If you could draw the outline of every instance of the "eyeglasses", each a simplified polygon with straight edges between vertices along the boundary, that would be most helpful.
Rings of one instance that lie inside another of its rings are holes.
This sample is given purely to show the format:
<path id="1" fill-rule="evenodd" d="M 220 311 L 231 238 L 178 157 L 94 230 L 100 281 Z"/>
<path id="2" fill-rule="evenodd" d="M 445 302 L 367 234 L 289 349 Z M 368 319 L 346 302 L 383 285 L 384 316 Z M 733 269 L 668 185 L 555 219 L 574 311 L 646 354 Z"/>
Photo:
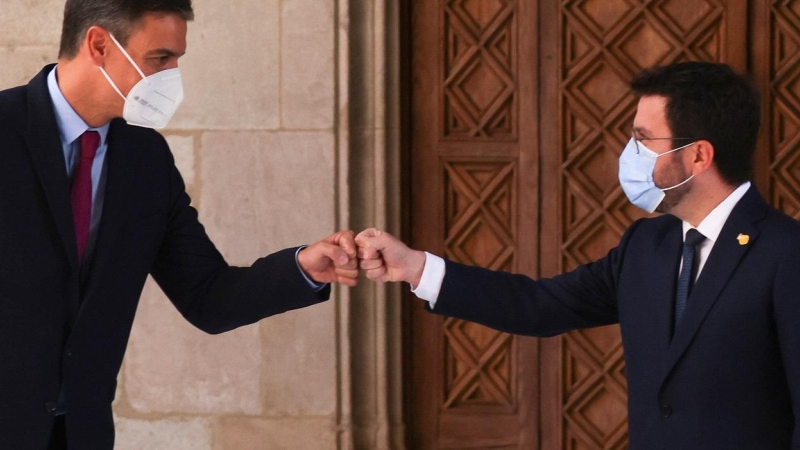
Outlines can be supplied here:
<path id="1" fill-rule="evenodd" d="M 637 154 L 641 153 L 639 147 L 639 142 L 643 141 L 656 140 L 661 140 L 684 141 L 688 140 L 695 141 L 700 140 L 699 138 L 683 137 L 670 137 L 648 138 L 637 138 L 635 131 L 632 128 L 631 133 L 631 138 L 633 139 L 636 149 Z M 688 144 L 679 148 L 685 148 L 692 144 Z M 677 150 L 676 148 L 672 150 Z"/>

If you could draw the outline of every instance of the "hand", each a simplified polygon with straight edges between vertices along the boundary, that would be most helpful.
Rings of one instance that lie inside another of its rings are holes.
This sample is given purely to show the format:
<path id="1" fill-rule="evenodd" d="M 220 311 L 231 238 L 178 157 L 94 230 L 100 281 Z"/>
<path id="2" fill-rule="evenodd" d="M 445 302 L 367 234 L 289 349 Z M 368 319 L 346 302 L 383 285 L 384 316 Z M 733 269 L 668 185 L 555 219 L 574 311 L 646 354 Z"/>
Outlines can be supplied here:
<path id="1" fill-rule="evenodd" d="M 368 278 L 382 282 L 393 281 L 404 281 L 409 283 L 414 287 L 419 285 L 426 259 L 424 252 L 413 250 L 406 246 L 402 241 L 387 233 L 372 228 L 361 232 L 355 239 L 358 249 L 358 256 L 361 261 L 360 266 Z"/>
<path id="2" fill-rule="evenodd" d="M 330 283 L 337 282 L 349 286 L 355 286 L 359 275 L 357 255 L 357 249 L 352 231 L 347 230 L 336 233 L 312 245 L 301 250 L 298 254 L 298 262 L 302 270 L 313 280 L 318 283 Z"/>

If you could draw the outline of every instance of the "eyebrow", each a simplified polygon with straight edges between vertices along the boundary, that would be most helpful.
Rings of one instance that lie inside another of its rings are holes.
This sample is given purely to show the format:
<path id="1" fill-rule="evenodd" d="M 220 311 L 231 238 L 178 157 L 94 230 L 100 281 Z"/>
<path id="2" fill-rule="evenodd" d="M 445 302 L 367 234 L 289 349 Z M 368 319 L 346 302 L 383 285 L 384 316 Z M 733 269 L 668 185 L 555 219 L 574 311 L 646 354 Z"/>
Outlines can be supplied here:
<path id="1" fill-rule="evenodd" d="M 174 51 L 167 48 L 158 48 L 160 49 L 155 49 L 147 52 L 145 57 L 162 56 L 175 57 L 179 57 L 183 56 L 186 52 L 180 54 Z"/>

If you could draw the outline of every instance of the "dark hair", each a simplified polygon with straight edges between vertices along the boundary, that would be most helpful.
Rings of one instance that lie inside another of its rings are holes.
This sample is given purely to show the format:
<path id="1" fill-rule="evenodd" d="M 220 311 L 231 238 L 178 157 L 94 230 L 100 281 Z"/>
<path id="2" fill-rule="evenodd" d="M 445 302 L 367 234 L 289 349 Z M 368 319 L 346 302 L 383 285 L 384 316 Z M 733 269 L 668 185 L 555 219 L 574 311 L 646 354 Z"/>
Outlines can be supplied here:
<path id="1" fill-rule="evenodd" d="M 734 186 L 752 179 L 753 156 L 760 125 L 760 111 L 758 94 L 748 79 L 738 74 L 725 64 L 701 62 L 683 62 L 675 64 L 645 69 L 631 83 L 631 87 L 637 97 L 650 96 L 662 96 L 667 99 L 666 116 L 673 137 L 702 139 L 710 141 L 715 150 L 714 163 L 725 181 Z"/>
<path id="2" fill-rule="evenodd" d="M 190 0 L 67 0 L 65 7 L 59 58 L 72 59 L 77 55 L 81 44 L 89 28 L 93 26 L 99 26 L 110 32 L 123 46 L 127 45 L 134 25 L 147 13 L 174 13 L 180 15 L 184 20 L 191 21 L 195 17 Z"/>

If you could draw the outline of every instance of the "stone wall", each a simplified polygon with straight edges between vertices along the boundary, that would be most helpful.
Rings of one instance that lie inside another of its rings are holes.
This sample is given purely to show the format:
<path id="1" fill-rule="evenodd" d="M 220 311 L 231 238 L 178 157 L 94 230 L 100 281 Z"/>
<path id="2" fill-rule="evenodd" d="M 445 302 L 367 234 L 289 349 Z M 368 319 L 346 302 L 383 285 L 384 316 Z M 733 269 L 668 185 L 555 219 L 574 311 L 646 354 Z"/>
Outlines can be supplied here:
<path id="1" fill-rule="evenodd" d="M 386 129 L 385 21 L 394 9 L 385 9 L 383 1 L 253 0 L 195 0 L 196 20 L 189 25 L 188 52 L 182 60 L 186 100 L 164 134 L 170 144 L 202 222 L 222 253 L 234 265 L 248 265 L 258 257 L 282 248 L 315 241 L 339 229 L 378 223 L 386 227 L 386 217 L 396 210 L 384 198 L 397 192 L 379 188 L 384 175 L 375 175 L 372 167 L 349 167 L 365 153 L 368 161 L 384 161 L 390 131 Z M 399 310 L 394 289 L 367 285 L 356 291 L 336 287 L 332 301 L 282 315 L 218 336 L 207 336 L 184 321 L 151 280 L 144 291 L 118 385 L 115 407 L 118 449 L 198 450 L 400 448 L 402 440 L 399 356 Z M 0 89 L 26 83 L 43 65 L 56 60 L 64 0 L 2 0 L 0 7 Z M 352 91 L 366 108 L 356 113 L 348 108 Z M 348 178 L 367 175 L 363 188 L 350 186 Z M 370 50 L 365 54 L 351 54 L 353 48 Z M 349 22 L 355 10 L 359 24 Z"/>

